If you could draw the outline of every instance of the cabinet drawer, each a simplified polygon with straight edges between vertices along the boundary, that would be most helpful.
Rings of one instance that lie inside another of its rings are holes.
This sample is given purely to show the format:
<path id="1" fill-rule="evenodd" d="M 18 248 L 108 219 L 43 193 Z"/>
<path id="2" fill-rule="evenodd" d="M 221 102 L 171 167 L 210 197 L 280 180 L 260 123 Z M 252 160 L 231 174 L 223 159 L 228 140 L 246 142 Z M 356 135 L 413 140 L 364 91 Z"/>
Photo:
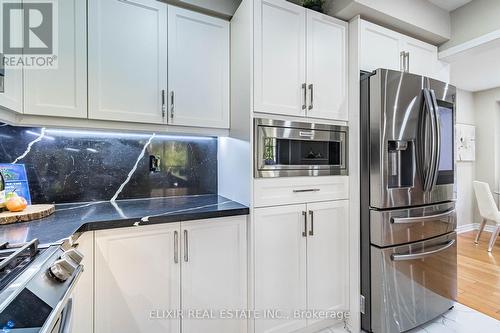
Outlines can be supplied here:
<path id="1" fill-rule="evenodd" d="M 348 176 L 333 176 L 331 177 L 299 177 L 295 178 L 289 177 L 285 178 L 263 179 L 254 179 L 254 201 L 255 207 L 260 207 L 310 202 L 334 200 L 348 199 Z"/>

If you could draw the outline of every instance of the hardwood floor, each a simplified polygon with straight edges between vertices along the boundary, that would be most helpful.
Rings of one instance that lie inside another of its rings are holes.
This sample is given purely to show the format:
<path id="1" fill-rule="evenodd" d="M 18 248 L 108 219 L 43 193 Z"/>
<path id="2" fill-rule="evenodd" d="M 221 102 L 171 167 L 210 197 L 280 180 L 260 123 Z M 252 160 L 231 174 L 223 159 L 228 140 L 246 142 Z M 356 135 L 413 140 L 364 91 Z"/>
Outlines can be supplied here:
<path id="1" fill-rule="evenodd" d="M 484 232 L 478 245 L 474 244 L 474 241 L 477 231 L 463 233 L 458 235 L 458 302 L 483 313 L 500 320 L 500 238 L 496 243 L 491 253 L 486 252 L 489 241 L 490 233 Z"/>

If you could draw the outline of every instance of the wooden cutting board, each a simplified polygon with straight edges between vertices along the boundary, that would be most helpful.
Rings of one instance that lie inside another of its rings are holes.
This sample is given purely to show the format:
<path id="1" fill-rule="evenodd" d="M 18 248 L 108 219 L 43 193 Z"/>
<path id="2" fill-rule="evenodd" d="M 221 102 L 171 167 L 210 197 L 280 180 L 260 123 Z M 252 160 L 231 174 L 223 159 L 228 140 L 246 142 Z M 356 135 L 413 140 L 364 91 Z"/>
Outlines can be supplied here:
<path id="1" fill-rule="evenodd" d="M 43 205 L 31 205 L 21 212 L 11 212 L 5 211 L 0 213 L 0 225 L 13 223 L 20 222 L 25 222 L 43 218 L 48 216 L 55 212 L 55 205 L 49 205 L 45 204 Z"/>

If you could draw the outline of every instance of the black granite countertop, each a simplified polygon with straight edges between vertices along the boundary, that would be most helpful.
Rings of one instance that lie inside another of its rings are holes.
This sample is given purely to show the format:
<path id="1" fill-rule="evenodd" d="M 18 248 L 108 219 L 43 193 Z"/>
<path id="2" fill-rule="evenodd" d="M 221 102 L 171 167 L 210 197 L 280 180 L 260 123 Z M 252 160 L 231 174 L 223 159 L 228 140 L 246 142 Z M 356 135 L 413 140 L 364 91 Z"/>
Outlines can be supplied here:
<path id="1" fill-rule="evenodd" d="M 62 239 L 88 231 L 144 225 L 223 217 L 229 216 L 244 215 L 249 213 L 248 207 L 218 195 L 196 195 L 192 196 L 185 196 L 128 200 L 123 200 L 114 202 L 104 201 L 86 203 L 64 204 L 56 205 L 56 213 L 46 218 L 29 222 L 12 224 L 0 226 L 0 242 L 18 243 L 38 238 L 41 244 L 55 243 Z"/>

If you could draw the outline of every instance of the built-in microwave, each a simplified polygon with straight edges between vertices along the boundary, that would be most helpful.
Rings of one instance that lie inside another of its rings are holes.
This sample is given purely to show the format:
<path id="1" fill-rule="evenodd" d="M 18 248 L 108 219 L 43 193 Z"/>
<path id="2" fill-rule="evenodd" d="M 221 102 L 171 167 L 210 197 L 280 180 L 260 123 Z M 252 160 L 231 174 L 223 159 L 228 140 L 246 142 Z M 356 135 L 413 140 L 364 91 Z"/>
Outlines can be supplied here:
<path id="1" fill-rule="evenodd" d="M 254 119 L 254 174 L 255 178 L 302 176 L 348 175 L 348 127 L 343 126 L 265 119 Z"/>

